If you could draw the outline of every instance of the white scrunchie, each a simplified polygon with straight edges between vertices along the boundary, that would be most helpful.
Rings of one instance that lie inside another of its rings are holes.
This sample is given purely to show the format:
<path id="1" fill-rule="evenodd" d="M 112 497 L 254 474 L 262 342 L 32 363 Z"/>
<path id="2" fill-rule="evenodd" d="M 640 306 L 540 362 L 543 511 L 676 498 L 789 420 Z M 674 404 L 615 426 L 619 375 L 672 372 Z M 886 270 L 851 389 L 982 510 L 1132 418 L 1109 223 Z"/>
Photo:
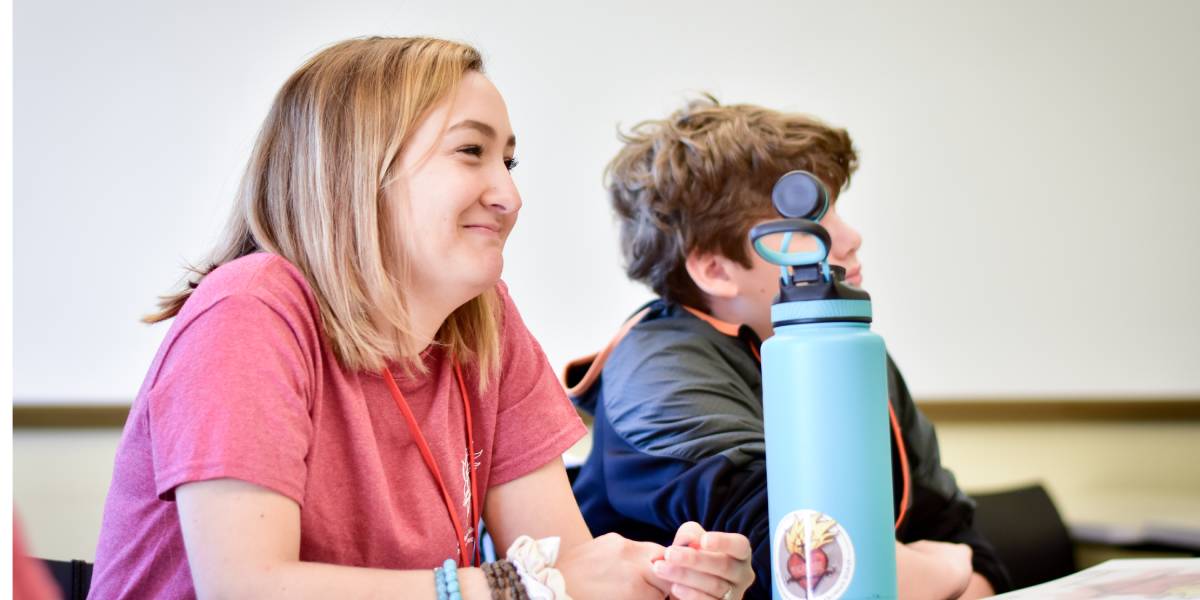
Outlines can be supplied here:
<path id="1" fill-rule="evenodd" d="M 565 581 L 560 571 L 553 568 L 558 554 L 560 543 L 560 537 L 549 537 L 536 540 L 523 534 L 515 540 L 507 550 L 506 558 L 515 568 L 531 600 L 572 600 L 566 590 Z"/>

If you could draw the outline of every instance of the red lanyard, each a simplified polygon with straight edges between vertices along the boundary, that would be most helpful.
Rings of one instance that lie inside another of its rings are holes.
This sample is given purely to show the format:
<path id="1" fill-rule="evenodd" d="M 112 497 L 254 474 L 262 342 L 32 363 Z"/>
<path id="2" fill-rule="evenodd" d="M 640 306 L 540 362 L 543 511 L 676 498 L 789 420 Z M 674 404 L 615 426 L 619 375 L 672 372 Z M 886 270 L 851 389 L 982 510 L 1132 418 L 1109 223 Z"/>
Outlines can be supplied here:
<path id="1" fill-rule="evenodd" d="M 383 371 L 384 378 L 396 404 L 404 416 L 414 437 L 423 459 L 438 485 L 458 539 L 457 543 L 460 554 L 459 566 L 465 567 L 473 564 L 466 547 L 465 532 L 445 483 L 427 442 L 409 406 L 390 371 L 386 367 Z M 470 515 L 472 528 L 477 525 L 479 519 L 478 496 L 476 492 L 476 474 L 472 419 L 468 396 L 459 363 L 454 359 L 454 366 L 462 400 L 468 445 L 467 451 L 468 475 L 471 497 Z M 478 532 L 474 532 L 473 545 L 475 549 L 475 556 L 478 560 L 480 550 L 478 539 Z"/>

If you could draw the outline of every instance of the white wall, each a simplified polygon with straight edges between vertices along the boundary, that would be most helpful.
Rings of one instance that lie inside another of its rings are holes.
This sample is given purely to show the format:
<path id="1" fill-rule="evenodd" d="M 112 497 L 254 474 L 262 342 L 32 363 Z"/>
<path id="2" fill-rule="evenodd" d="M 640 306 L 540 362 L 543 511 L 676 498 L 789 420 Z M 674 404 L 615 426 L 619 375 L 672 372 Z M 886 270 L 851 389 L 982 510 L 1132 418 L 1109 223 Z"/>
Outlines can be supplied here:
<path id="1" fill-rule="evenodd" d="M 1056 394 L 1200 394 L 1199 237 L 1200 81 L 1200 4 L 1189 0 L 1150 2 L 859 3 L 535 2 L 202 2 L 17 0 L 15 7 L 15 260 L 14 393 L 19 402 L 129 401 L 165 330 L 135 322 L 176 279 L 184 261 L 200 259 L 220 228 L 255 132 L 275 89 L 304 58 L 333 41 L 364 34 L 429 34 L 472 41 L 485 52 L 489 72 L 506 96 L 520 142 L 517 180 L 527 202 L 508 249 L 506 277 L 528 323 L 557 366 L 600 345 L 648 293 L 622 278 L 612 223 L 600 182 L 602 167 L 617 148 L 616 128 L 669 112 L 691 94 L 708 89 L 726 100 L 810 112 L 850 129 L 861 151 L 862 167 L 841 210 L 865 235 L 866 286 L 876 297 L 877 322 L 918 396 Z"/>

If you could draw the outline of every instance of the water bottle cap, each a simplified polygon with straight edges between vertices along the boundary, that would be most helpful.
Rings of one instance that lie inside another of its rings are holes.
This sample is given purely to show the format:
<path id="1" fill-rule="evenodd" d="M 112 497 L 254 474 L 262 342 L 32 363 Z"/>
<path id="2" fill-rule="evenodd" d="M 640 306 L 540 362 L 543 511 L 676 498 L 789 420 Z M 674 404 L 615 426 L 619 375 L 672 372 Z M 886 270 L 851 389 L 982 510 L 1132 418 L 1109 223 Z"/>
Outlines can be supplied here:
<path id="1" fill-rule="evenodd" d="M 870 295 L 865 290 L 844 283 L 845 269 L 839 266 L 831 266 L 831 281 L 823 280 L 818 271 L 819 267 L 815 265 L 797 269 L 794 275 L 796 284 L 782 285 L 772 307 L 772 321 L 776 326 L 801 322 L 828 322 L 837 321 L 870 323 L 872 318 Z"/>
<path id="2" fill-rule="evenodd" d="M 801 170 L 793 170 L 780 177 L 774 186 L 772 192 L 772 202 L 778 213 L 785 218 L 818 221 L 823 217 L 829 204 L 829 194 L 824 184 L 814 174 Z"/>

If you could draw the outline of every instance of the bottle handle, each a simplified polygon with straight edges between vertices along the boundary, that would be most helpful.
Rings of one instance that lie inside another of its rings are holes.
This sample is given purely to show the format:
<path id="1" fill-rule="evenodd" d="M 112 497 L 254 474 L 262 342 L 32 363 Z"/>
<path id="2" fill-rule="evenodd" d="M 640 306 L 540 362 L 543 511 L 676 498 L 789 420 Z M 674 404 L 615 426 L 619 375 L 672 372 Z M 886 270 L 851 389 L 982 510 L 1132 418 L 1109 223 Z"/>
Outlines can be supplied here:
<path id="1" fill-rule="evenodd" d="M 829 234 L 825 228 L 816 222 L 805 219 L 781 219 L 755 225 L 749 233 L 755 251 L 768 262 L 784 267 L 826 263 L 831 242 Z M 764 237 L 781 233 L 799 233 L 815 238 L 819 248 L 813 251 L 797 252 L 778 251 L 764 246 Z"/>

